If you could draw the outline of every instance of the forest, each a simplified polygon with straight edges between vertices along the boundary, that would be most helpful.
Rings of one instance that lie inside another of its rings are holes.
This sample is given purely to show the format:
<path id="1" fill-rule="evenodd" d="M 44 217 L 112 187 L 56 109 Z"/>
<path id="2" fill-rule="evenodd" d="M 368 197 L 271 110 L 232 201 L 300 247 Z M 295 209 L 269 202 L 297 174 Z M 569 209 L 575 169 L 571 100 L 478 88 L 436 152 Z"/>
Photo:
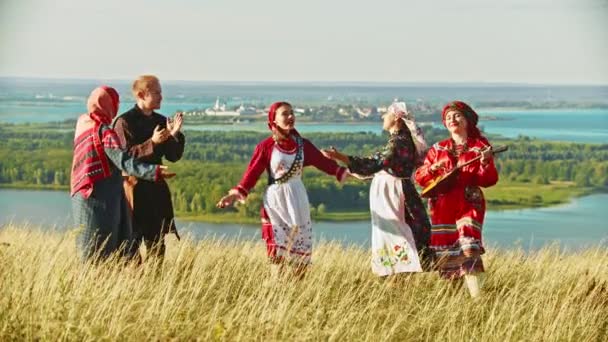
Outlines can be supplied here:
<path id="1" fill-rule="evenodd" d="M 509 150 L 495 158 L 501 179 L 488 202 L 490 206 L 537 206 L 553 203 L 561 199 L 557 192 L 552 198 L 550 192 L 555 189 L 551 184 L 566 184 L 577 192 L 584 191 L 605 190 L 608 186 L 608 145 L 549 142 L 522 137 L 510 140 L 489 137 L 494 145 L 509 145 Z M 218 214 L 220 210 L 215 207 L 215 203 L 227 190 L 236 185 L 247 165 L 256 144 L 267 137 L 267 133 L 244 132 L 186 131 L 186 147 L 182 160 L 176 163 L 167 163 L 178 176 L 169 180 L 176 212 L 189 216 Z M 66 128 L 57 129 L 48 124 L 40 125 L 19 125 L 1 124 L 0 129 L 0 186 L 7 187 L 50 189 L 67 189 L 69 185 L 73 132 Z M 304 180 L 314 215 L 318 217 L 332 213 L 362 212 L 367 210 L 369 182 L 351 179 L 340 185 L 333 177 L 324 175 L 310 166 L 304 173 Z M 318 148 L 334 146 L 350 155 L 369 155 L 383 147 L 387 140 L 387 136 L 361 132 L 347 133 L 311 133 L 306 135 Z M 267 181 L 264 174 L 249 197 L 247 203 L 231 209 L 233 216 L 253 218 L 258 215 L 262 193 Z M 435 128 L 424 131 L 428 142 L 433 143 L 447 136 L 447 131 Z M 506 195 L 509 187 L 518 185 L 531 192 L 526 196 Z"/>

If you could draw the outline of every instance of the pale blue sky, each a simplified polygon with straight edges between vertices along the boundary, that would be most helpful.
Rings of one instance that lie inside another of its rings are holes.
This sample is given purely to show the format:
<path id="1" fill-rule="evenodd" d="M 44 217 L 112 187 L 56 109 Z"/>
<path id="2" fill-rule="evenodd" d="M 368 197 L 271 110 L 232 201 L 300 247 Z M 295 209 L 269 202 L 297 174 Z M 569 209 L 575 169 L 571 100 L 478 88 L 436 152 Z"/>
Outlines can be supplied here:
<path id="1" fill-rule="evenodd" d="M 84 0 L 0 0 L 0 76 L 55 77 L 108 79 L 131 79 L 142 73 L 154 73 L 164 80 L 255 81 L 482 82 L 506 82 L 584 84 L 608 84 L 608 0 L 311 0 L 299 1 L 277 0 L 110 0 L 92 2 Z"/>

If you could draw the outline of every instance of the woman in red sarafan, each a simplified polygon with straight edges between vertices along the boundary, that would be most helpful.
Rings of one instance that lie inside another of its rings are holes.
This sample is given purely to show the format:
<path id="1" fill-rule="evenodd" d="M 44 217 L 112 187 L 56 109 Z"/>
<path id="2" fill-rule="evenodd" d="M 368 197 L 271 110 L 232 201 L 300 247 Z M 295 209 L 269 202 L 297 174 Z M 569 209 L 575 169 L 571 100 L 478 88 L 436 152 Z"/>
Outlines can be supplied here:
<path id="1" fill-rule="evenodd" d="M 481 255 L 485 252 L 482 240 L 482 229 L 486 208 L 484 196 L 480 188 L 492 186 L 498 182 L 498 174 L 494 163 L 490 144 L 477 127 L 478 115 L 469 105 L 460 101 L 454 101 L 447 104 L 442 110 L 442 119 L 450 134 L 449 138 L 434 144 L 428 151 L 423 166 L 417 169 L 415 176 L 417 183 L 424 187 L 453 168 L 481 155 L 481 159 L 466 166 L 461 169 L 452 185 L 429 199 L 429 206 L 432 225 L 430 247 L 436 252 L 438 269 L 442 277 L 453 279 L 464 276 L 472 296 L 479 295 L 479 282 L 475 275 L 484 271 Z"/>

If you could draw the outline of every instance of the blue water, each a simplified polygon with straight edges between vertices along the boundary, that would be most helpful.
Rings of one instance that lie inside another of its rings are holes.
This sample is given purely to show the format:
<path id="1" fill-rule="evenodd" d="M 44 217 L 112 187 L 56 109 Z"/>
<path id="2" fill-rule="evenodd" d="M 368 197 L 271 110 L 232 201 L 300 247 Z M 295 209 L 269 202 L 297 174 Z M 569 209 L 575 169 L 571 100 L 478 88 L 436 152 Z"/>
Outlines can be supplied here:
<path id="1" fill-rule="evenodd" d="M 490 111 L 480 111 L 481 120 L 480 125 L 486 133 L 511 138 L 515 138 L 521 135 L 547 140 L 586 143 L 608 143 L 608 110 L 598 109 L 587 109 L 585 110 L 562 110 Z M 380 119 L 376 123 L 372 122 L 356 123 L 297 123 L 298 130 L 303 133 L 316 132 L 367 132 L 380 133 L 382 129 Z M 226 125 L 205 125 L 195 126 L 186 124 L 186 129 L 204 131 L 238 131 L 242 130 L 267 131 L 265 123 L 252 123 L 241 123 Z M 483 120 L 484 116 L 492 116 L 498 120 Z M 442 126 L 438 122 L 435 127 Z"/>
<path id="2" fill-rule="evenodd" d="M 67 119 L 76 119 L 78 116 L 86 111 L 86 98 L 73 98 L 70 100 L 53 100 L 43 99 L 23 101 L 24 100 L 0 100 L 0 122 L 15 123 L 37 123 L 44 122 L 63 121 Z M 162 113 L 172 114 L 179 111 L 196 108 L 206 108 L 213 105 L 210 103 L 188 103 L 164 101 L 163 104 Z M 120 103 L 119 113 L 123 113 L 133 107 L 134 102 L 130 101 L 125 101 Z"/>
<path id="3" fill-rule="evenodd" d="M 512 138 L 523 135 L 540 138 L 545 140 L 594 143 L 608 143 L 608 110 L 602 109 L 568 110 L 556 109 L 550 110 L 479 110 L 481 116 L 485 115 L 494 116 L 500 120 L 481 121 L 481 125 L 486 132 Z"/>
<path id="4" fill-rule="evenodd" d="M 605 209 L 608 205 L 608 194 L 597 194 L 576 199 L 568 204 L 545 208 L 502 211 L 491 211 L 487 213 L 484 228 L 484 237 L 487 245 L 507 248 L 519 246 L 526 250 L 534 250 L 556 242 L 565 249 L 574 250 L 594 245 L 608 246 L 608 213 Z M 73 227 L 71 219 L 71 206 L 68 192 L 0 189 L 0 227 L 11 222 L 20 226 L 53 228 L 61 231 Z M 368 248 L 371 234 L 369 221 L 354 221 L 352 222 L 315 222 L 313 229 L 315 240 L 334 240 L 346 245 L 353 244 Z M 188 235 L 196 240 L 208 237 L 223 237 L 231 239 L 260 239 L 259 225 L 227 224 L 217 224 L 183 221 L 178 218 L 177 222 L 181 235 Z"/>
<path id="5" fill-rule="evenodd" d="M 562 109 L 540 110 L 489 110 L 479 109 L 481 119 L 480 124 L 486 133 L 499 135 L 512 138 L 522 135 L 547 140 L 589 143 L 608 143 L 608 109 L 588 109 L 572 110 Z M 49 99 L 46 94 L 47 98 L 23 100 L 0 97 L 0 122 L 16 123 L 61 121 L 75 118 L 85 110 L 85 98 L 72 96 L 65 100 L 61 98 Z M 324 123 L 316 124 L 298 123 L 297 127 L 302 133 L 315 132 L 368 132 L 381 133 L 381 127 L 380 118 L 377 122 L 351 123 Z M 262 123 L 247 123 L 216 125 L 190 125 L 186 116 L 185 123 L 185 130 L 222 131 L 238 131 L 243 130 L 266 131 L 266 125 Z M 164 101 L 160 112 L 170 116 L 180 110 L 199 109 L 212 106 L 212 102 L 181 102 L 174 98 Z M 133 102 L 126 100 L 121 103 L 120 109 L 121 113 L 133 107 Z M 494 117 L 499 120 L 484 120 L 484 117 Z"/>

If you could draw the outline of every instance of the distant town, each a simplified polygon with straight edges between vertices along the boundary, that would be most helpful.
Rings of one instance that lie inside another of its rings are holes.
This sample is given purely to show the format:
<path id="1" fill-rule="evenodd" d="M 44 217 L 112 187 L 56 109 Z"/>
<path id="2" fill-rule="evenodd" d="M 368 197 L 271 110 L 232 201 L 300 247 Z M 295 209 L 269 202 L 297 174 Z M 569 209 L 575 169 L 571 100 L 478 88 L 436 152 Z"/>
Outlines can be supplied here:
<path id="1" fill-rule="evenodd" d="M 381 116 L 387 111 L 387 105 L 379 106 L 338 104 L 330 105 L 326 104 L 316 106 L 295 106 L 294 111 L 300 120 L 307 121 L 332 121 L 337 122 L 360 121 L 378 121 Z M 237 106 L 229 106 L 221 101 L 219 96 L 212 107 L 201 109 L 192 109 L 184 111 L 184 115 L 190 117 L 195 121 L 228 122 L 245 122 L 261 120 L 265 120 L 267 114 L 268 108 L 257 107 L 253 105 L 241 104 Z M 419 101 L 408 105 L 408 111 L 420 121 L 439 121 L 441 117 L 440 108 L 424 102 Z"/>
<path id="2" fill-rule="evenodd" d="M 354 104 L 339 103 L 331 104 L 326 103 L 295 106 L 294 111 L 300 122 L 377 122 L 387 110 L 388 105 Z M 253 104 L 227 105 L 218 97 L 213 106 L 206 108 L 196 108 L 183 111 L 191 123 L 243 123 L 266 120 L 268 106 L 257 106 Z M 538 109 L 561 108 L 586 108 L 588 105 L 577 103 L 545 103 L 511 102 L 500 101 L 498 102 L 487 102 L 477 104 L 476 108 L 482 121 L 489 120 L 499 120 L 496 116 L 485 114 L 484 110 L 489 108 L 496 109 Z M 442 103 L 433 103 L 421 100 L 407 102 L 408 112 L 419 122 L 441 122 Z M 600 106 L 594 104 L 594 108 Z"/>

